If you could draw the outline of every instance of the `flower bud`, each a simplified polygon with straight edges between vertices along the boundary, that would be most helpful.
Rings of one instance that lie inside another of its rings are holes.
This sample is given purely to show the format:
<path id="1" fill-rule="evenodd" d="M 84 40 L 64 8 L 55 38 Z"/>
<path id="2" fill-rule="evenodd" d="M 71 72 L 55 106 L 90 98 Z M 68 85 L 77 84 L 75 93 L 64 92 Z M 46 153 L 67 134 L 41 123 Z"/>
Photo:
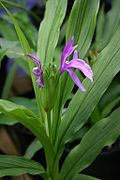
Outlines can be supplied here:
<path id="1" fill-rule="evenodd" d="M 57 96 L 58 94 L 59 82 L 59 78 L 60 74 L 58 70 L 57 70 L 55 66 L 50 64 L 49 66 L 44 68 L 43 73 L 43 77 L 44 87 L 40 89 L 41 101 L 43 107 L 46 112 L 49 112 L 53 107 L 56 101 Z"/>

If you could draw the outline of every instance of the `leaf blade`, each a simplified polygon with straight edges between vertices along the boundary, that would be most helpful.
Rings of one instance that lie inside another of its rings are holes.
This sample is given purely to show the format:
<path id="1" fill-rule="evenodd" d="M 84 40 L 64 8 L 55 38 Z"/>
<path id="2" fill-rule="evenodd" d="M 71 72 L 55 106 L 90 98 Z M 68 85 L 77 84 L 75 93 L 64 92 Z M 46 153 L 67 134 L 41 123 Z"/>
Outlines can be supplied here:
<path id="1" fill-rule="evenodd" d="M 77 175 L 74 177 L 73 176 L 73 180 L 100 180 L 94 177 L 82 174 L 79 174 Z"/>
<path id="2" fill-rule="evenodd" d="M 40 143 L 41 142 L 36 139 L 34 139 L 27 148 L 27 149 L 24 156 L 27 158 L 31 159 L 35 154 L 36 152 L 42 148 L 42 144 Z"/>
<path id="3" fill-rule="evenodd" d="M 64 142 L 68 140 L 69 140 L 70 136 L 71 136 L 85 123 L 92 112 L 99 101 L 99 100 L 109 85 L 115 75 L 116 75 L 120 68 L 120 60 L 119 62 L 120 54 L 120 47 L 119 38 L 120 28 L 119 26 L 118 30 L 108 45 L 99 55 L 93 68 L 94 76 L 94 82 L 93 84 L 86 79 L 85 78 L 84 83 L 83 83 L 87 90 L 86 93 L 82 93 L 78 91 L 72 100 L 65 115 L 61 124 L 59 142 L 63 141 Z"/>
<path id="4" fill-rule="evenodd" d="M 80 57 L 83 58 L 85 55 L 91 43 L 93 35 L 95 29 L 97 13 L 98 13 L 99 4 L 99 0 L 96 1 L 92 0 L 93 1 L 85 0 L 76 0 L 74 3 L 73 7 L 71 11 L 68 23 L 67 35 L 66 36 L 67 41 L 73 36 L 75 36 L 75 43 L 79 44 L 77 48 L 80 53 Z"/>
<path id="5" fill-rule="evenodd" d="M 14 156 L 2 155 L 0 155 L 0 177 L 11 175 L 9 176 L 17 176 L 27 173 L 34 175 L 41 175 L 45 174 L 45 171 L 43 167 L 38 163 L 32 160 L 26 159 L 28 158 Z"/>
<path id="6" fill-rule="evenodd" d="M 51 61 L 52 63 L 53 57 L 54 50 L 57 44 L 59 35 L 60 27 L 63 21 L 65 14 L 67 6 L 67 0 L 49 0 L 46 4 L 46 10 L 44 19 L 41 24 L 40 27 L 39 32 L 38 43 L 38 47 L 37 54 L 43 64 L 46 63 L 47 60 L 50 64 Z"/>
<path id="7" fill-rule="evenodd" d="M 119 107 L 107 118 L 101 120 L 94 125 L 85 135 L 79 145 L 76 146 L 70 153 L 66 159 L 64 163 L 60 175 L 61 173 L 60 179 L 63 180 L 67 180 L 72 177 L 77 173 L 80 172 L 91 164 L 96 157 L 100 152 L 103 147 L 111 144 L 117 139 L 120 134 L 120 107 Z M 117 123 L 117 127 L 116 125 Z"/>
<path id="8" fill-rule="evenodd" d="M 78 45 L 77 50 L 79 51 L 80 57 L 81 58 L 85 57 L 85 55 L 91 43 L 95 28 L 96 23 L 96 19 L 98 11 L 99 5 L 99 0 L 96 1 L 92 0 L 92 2 L 88 0 L 76 0 L 73 5 L 68 22 L 68 25 L 66 37 L 66 41 L 67 41 L 73 36 L 75 37 L 75 41 L 74 43 Z M 68 73 L 64 74 L 61 78 L 61 94 L 62 104 L 64 104 L 72 90 L 74 84 L 70 77 L 69 77 Z M 89 10 L 92 9 L 92 11 Z M 88 26 L 89 24 L 89 28 Z"/>
<path id="9" fill-rule="evenodd" d="M 19 105 L 9 101 L 0 99 L 0 112 L 2 112 L 16 119 L 32 132 L 39 140 L 42 144 L 45 150 L 46 155 L 50 164 L 52 163 L 53 158 L 53 149 L 51 145 L 51 143 L 46 133 L 44 125 L 41 122 L 39 118 L 34 113 L 23 106 L 21 105 Z"/>
<path id="10" fill-rule="evenodd" d="M 24 34 L 20 28 L 18 23 L 16 19 L 14 17 L 9 11 L 3 4 L 1 1 L 0 3 L 5 10 L 9 16 L 11 20 L 12 21 L 14 26 L 20 42 L 22 48 L 24 53 L 27 54 L 31 52 L 31 49 L 26 38 Z M 43 117 L 44 117 L 43 109 L 42 109 L 40 101 L 39 89 L 37 85 L 35 76 L 33 75 L 32 70 L 34 66 L 34 63 L 32 61 L 28 61 L 30 72 L 32 79 L 33 85 L 35 92 L 37 102 L 39 109 L 38 107 L 40 115 Z"/>

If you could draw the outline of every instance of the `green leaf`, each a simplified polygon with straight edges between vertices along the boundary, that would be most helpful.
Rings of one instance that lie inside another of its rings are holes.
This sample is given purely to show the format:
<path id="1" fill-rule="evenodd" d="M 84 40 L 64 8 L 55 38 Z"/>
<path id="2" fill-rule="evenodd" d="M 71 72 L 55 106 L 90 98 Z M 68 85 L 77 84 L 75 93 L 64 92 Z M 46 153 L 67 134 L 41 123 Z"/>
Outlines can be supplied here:
<path id="1" fill-rule="evenodd" d="M 9 114 L 17 116 L 22 124 L 31 130 L 41 142 L 41 143 L 45 145 L 43 145 L 45 151 L 47 164 L 51 167 L 51 166 L 53 159 L 53 149 L 52 149 L 50 141 L 48 137 L 44 128 L 43 129 L 43 124 L 41 127 L 41 119 L 36 118 L 36 120 L 32 117 L 25 117 L 27 116 L 23 114 L 28 112 L 24 111 L 26 110 L 20 112 L 20 114 L 19 113 L 19 106 L 18 109 L 14 111 L 16 113 L 14 114 L 10 113 L 9 109 L 6 109 L 7 105 L 7 103 L 5 103 L 2 108 L 3 112 L 9 112 Z M 2 6 L 6 11 L 13 23 L 16 31 L 22 48 L 24 53 L 27 54 L 31 52 L 31 49 L 27 41 L 27 40 L 24 35 L 19 26 L 17 21 L 16 20 L 13 16 L 1 2 L 0 2 Z M 37 102 L 38 107 L 39 111 L 39 115 L 40 114 L 42 119 L 44 119 L 44 111 L 41 104 L 40 98 L 39 87 L 37 86 L 36 79 L 32 72 L 32 71 L 34 64 L 31 60 L 28 61 L 31 75 L 34 88 Z M 21 115 L 21 113 L 23 115 L 23 119 Z M 32 119 L 31 121 L 29 120 Z M 20 117 L 18 116 L 20 115 Z"/>
<path id="2" fill-rule="evenodd" d="M 48 2 L 47 0 L 46 7 L 45 16 L 40 26 L 38 38 L 38 47 L 37 54 L 38 56 L 41 60 L 43 64 L 52 62 L 53 58 L 54 50 L 57 44 L 59 36 L 60 27 L 63 21 L 65 14 L 67 6 L 67 0 L 49 0 Z"/>
<path id="3" fill-rule="evenodd" d="M 37 151 L 41 149 L 42 147 L 42 145 L 39 140 L 35 138 L 30 144 L 27 149 L 24 156 L 27 158 L 29 158 L 29 159 L 33 157 Z"/>
<path id="4" fill-rule="evenodd" d="M 1 113 L 0 114 L 0 125 L 10 125 L 8 126 L 13 125 L 14 125 L 19 122 L 15 119 L 5 114 Z"/>
<path id="5" fill-rule="evenodd" d="M 19 23 L 21 28 L 25 35 L 25 36 L 27 39 L 31 47 L 32 48 L 36 49 L 37 42 L 37 38 L 38 34 L 37 30 L 33 24 L 31 22 L 29 16 L 28 18 L 28 14 L 21 12 L 19 13 L 15 13 L 15 17 Z"/>
<path id="6" fill-rule="evenodd" d="M 73 149 L 71 151 L 65 160 L 65 161 L 61 170 L 60 175 L 60 180 L 68 180 L 72 178 L 76 174 L 80 172 L 91 164 L 100 152 L 103 147 L 111 144 L 117 139 L 120 134 L 120 108 L 119 108 L 113 112 L 109 117 L 101 120 L 94 125 L 86 134 L 83 138 L 80 144 L 78 145 Z"/>
<path id="7" fill-rule="evenodd" d="M 27 41 L 23 33 L 19 27 L 19 26 L 16 20 L 13 16 L 2 3 L 1 4 L 5 10 L 12 21 L 13 23 L 18 36 L 21 46 L 25 54 L 29 53 L 31 50 Z"/>
<path id="8" fill-rule="evenodd" d="M 103 118 L 110 114 L 110 113 L 114 108 L 115 110 L 115 106 L 117 106 L 120 102 L 120 96 L 118 97 L 108 104 L 107 105 L 103 110 L 102 112 L 102 116 Z"/>
<path id="9" fill-rule="evenodd" d="M 80 57 L 81 58 L 85 57 L 85 55 L 91 43 L 93 36 L 95 28 L 96 22 L 96 18 L 99 6 L 99 0 L 94 1 L 94 0 L 91 1 L 87 0 L 75 0 L 74 4 L 71 11 L 68 21 L 68 25 L 66 38 L 67 42 L 73 35 L 75 38 L 75 44 L 78 44 L 77 50 L 79 51 Z M 61 104 L 64 104 L 68 97 L 71 92 L 72 88 L 73 88 L 74 84 L 70 77 L 69 77 L 68 73 L 64 73 L 61 78 L 61 91 L 60 100 Z"/>
<path id="10" fill-rule="evenodd" d="M 34 12 L 26 8 L 26 1 L 24 0 L 20 1 L 22 0 L 14 0 L 14 2 L 11 0 L 6 1 L 8 0 L 1 0 L 1 2 L 5 4 L 7 8 L 8 7 L 12 9 L 16 9 L 17 12 L 17 8 L 19 13 L 19 10 L 21 14 L 21 12 L 25 12 L 31 15 L 36 21 L 40 22 L 40 17 Z M 26 15 L 27 17 L 27 14 Z"/>
<path id="11" fill-rule="evenodd" d="M 104 21 L 103 19 L 102 25 L 102 27 L 104 22 L 104 27 L 102 28 L 103 30 L 101 34 L 99 36 L 98 34 L 99 38 L 99 41 L 96 42 L 96 48 L 100 49 L 100 50 L 104 48 L 108 43 L 113 35 L 116 31 L 120 24 L 120 15 L 119 11 L 120 7 L 120 3 L 119 0 L 113 0 L 112 3 L 112 7 L 107 13 L 105 16 L 103 14 L 104 18 Z M 101 35 L 101 38 L 100 36 Z M 97 39 L 98 41 L 98 38 Z"/>
<path id="12" fill-rule="evenodd" d="M 46 154 L 47 160 L 48 165 L 52 164 L 53 156 L 53 150 L 49 139 L 47 135 L 46 134 L 45 128 L 43 124 L 39 118 L 34 113 L 23 106 L 21 105 L 16 104 L 6 100 L 0 100 L 0 112 L 6 113 L 8 115 L 16 119 L 32 132 L 39 140 L 42 144 L 44 148 Z"/>
<path id="13" fill-rule="evenodd" d="M 118 98 L 119 98 L 120 94 L 120 82 L 119 73 L 113 80 L 105 93 L 102 97 L 99 102 L 99 108 L 101 112 L 110 104 Z"/>
<path id="14" fill-rule="evenodd" d="M 95 28 L 96 23 L 96 19 L 99 6 L 99 0 L 93 1 L 95 0 L 88 1 L 90 0 L 75 0 L 74 4 L 71 11 L 68 23 L 67 35 L 66 37 L 67 41 L 73 36 L 75 36 L 75 45 L 77 42 L 78 46 L 77 48 L 80 54 L 80 56 L 82 59 L 85 55 L 91 43 Z"/>
<path id="15" fill-rule="evenodd" d="M 120 26 L 117 31 L 108 45 L 99 55 L 93 67 L 94 77 L 94 82 L 92 83 L 87 79 L 84 80 L 83 84 L 86 89 L 86 93 L 82 93 L 79 89 L 77 92 L 74 96 L 64 116 L 60 127 L 59 132 L 58 145 L 62 142 L 64 143 L 70 139 L 74 134 L 74 132 L 78 131 L 83 125 L 87 120 L 91 114 L 98 103 L 100 99 L 110 84 L 114 76 L 119 72 L 120 66 L 120 35 L 119 37 L 120 30 Z"/>
<path id="16" fill-rule="evenodd" d="M 4 55 L 8 56 L 8 57 L 13 59 L 11 60 L 15 59 L 15 63 L 21 67 L 26 73 L 27 74 L 29 74 L 29 69 L 28 64 L 25 58 L 23 58 L 22 53 L 23 55 L 22 50 L 20 46 L 20 43 L 17 41 L 11 41 L 4 38 L 0 38 L 0 45 L 2 49 L 3 53 L 5 50 L 5 54 Z"/>
<path id="17" fill-rule="evenodd" d="M 44 175 L 45 173 L 45 171 L 42 166 L 38 163 L 32 160 L 30 160 L 24 157 L 11 156 L 5 155 L 0 155 L 0 177 L 7 176 L 18 176 L 23 174 L 28 173 L 32 175 Z"/>
<path id="18" fill-rule="evenodd" d="M 79 174 L 75 176 L 75 178 L 74 176 L 72 180 L 100 180 L 94 177 L 89 176 L 87 175 Z"/>
<path id="19" fill-rule="evenodd" d="M 3 17 L 1 18 L 0 19 L 0 32 L 2 36 L 3 37 L 7 40 L 16 41 L 17 40 L 17 36 L 15 30 L 13 26 L 9 26 L 11 25 L 7 22 L 9 21 L 5 21 L 7 20 Z"/>
<path id="20" fill-rule="evenodd" d="M 29 45 L 25 36 L 21 30 L 17 21 L 14 17 L 1 2 L 0 2 L 2 6 L 5 10 L 9 16 L 14 25 L 15 29 L 17 34 L 22 48 L 24 53 L 27 54 L 31 52 L 31 49 Z M 34 66 L 34 63 L 33 62 L 29 60 L 28 62 L 30 70 L 30 72 L 32 79 L 33 85 L 35 92 L 37 102 L 39 109 L 38 107 L 40 115 L 43 117 L 44 117 L 44 115 L 43 110 L 41 106 L 39 93 L 39 89 L 37 85 L 35 76 L 33 75 L 32 70 Z"/>
<path id="21" fill-rule="evenodd" d="M 119 0 L 113 0 L 112 5 L 112 9 L 107 13 L 106 18 L 104 33 L 105 37 L 106 35 L 105 40 L 106 38 L 108 43 L 109 41 L 112 36 L 116 31 L 120 24 L 120 12 L 119 14 L 120 5 Z"/>
<path id="22" fill-rule="evenodd" d="M 114 109 L 117 107 L 118 107 L 120 100 L 120 83 L 119 72 L 114 78 L 109 86 L 107 90 L 102 97 L 94 110 L 90 117 L 90 123 L 94 123 L 103 118 L 107 117 L 112 111 Z"/>
<path id="23" fill-rule="evenodd" d="M 89 122 L 91 125 L 95 124 L 96 122 L 103 118 L 100 112 L 98 104 L 97 105 L 92 113 L 90 117 Z"/>
<path id="24" fill-rule="evenodd" d="M 11 101 L 17 104 L 25 106 L 26 108 L 32 111 L 36 114 L 38 114 L 37 104 L 35 99 L 31 99 L 20 97 L 13 97 L 9 99 L 11 100 Z"/>
<path id="25" fill-rule="evenodd" d="M 67 26 L 68 22 L 68 20 L 65 20 L 65 21 L 62 26 L 60 32 L 58 44 L 58 48 L 61 47 L 62 43 L 63 41 L 64 43 L 64 39 L 66 35 Z M 59 59 L 60 59 L 60 58 L 59 57 Z"/>
<path id="26" fill-rule="evenodd" d="M 70 138 L 70 142 L 79 141 L 82 139 L 85 134 L 89 129 L 90 128 L 86 125 L 84 125 L 81 129 L 76 132 L 72 138 L 71 140 Z"/>
<path id="27" fill-rule="evenodd" d="M 103 33 L 105 22 L 105 14 L 103 6 L 102 6 L 100 10 L 99 10 L 97 22 L 96 29 L 95 43 L 94 46 L 96 49 L 101 47 L 103 42 L 102 35 L 103 37 Z"/>
<path id="28" fill-rule="evenodd" d="M 16 58 L 21 57 L 19 53 L 22 53 L 22 48 L 21 50 L 20 43 L 18 41 L 8 40 L 4 38 L 0 38 L 0 45 L 2 49 L 7 49 L 6 54 L 9 58 Z"/>

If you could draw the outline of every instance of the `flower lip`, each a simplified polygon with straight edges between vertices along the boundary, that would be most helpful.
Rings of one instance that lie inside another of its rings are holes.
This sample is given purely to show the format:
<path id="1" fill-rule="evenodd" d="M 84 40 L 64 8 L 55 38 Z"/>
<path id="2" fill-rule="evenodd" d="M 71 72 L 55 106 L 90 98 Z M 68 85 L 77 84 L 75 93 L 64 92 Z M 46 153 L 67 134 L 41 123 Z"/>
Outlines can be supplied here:
<path id="1" fill-rule="evenodd" d="M 79 88 L 82 92 L 85 92 L 85 88 L 84 87 L 77 76 L 73 70 L 73 69 L 77 69 L 81 71 L 85 76 L 93 82 L 93 72 L 90 66 L 83 60 L 78 58 L 78 51 L 76 49 L 77 45 L 73 46 L 74 37 L 72 37 L 67 43 L 64 48 L 62 53 L 61 58 L 60 73 L 64 73 L 62 72 L 67 71 L 70 75 L 70 76 L 74 82 Z M 74 51 L 73 59 L 71 61 L 67 61 L 67 59 Z"/>
<path id="2" fill-rule="evenodd" d="M 74 59 L 72 60 L 68 63 L 65 65 L 65 68 L 69 69 L 73 68 L 78 69 L 89 79 L 93 82 L 93 72 L 90 67 L 84 60 L 80 59 Z"/>

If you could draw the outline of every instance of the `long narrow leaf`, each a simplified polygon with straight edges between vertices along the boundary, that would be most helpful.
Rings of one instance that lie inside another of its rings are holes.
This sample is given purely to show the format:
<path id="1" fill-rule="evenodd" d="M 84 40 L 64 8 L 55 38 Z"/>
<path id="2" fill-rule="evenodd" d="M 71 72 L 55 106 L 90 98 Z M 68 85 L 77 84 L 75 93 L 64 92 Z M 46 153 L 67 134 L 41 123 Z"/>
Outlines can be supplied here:
<path id="1" fill-rule="evenodd" d="M 109 117 L 102 120 L 101 120 L 92 127 L 86 134 L 83 138 L 80 144 L 75 147 L 70 153 L 66 159 L 63 165 L 60 175 L 60 180 L 68 180 L 72 178 L 77 173 L 81 171 L 90 165 L 99 153 L 104 146 L 112 144 L 118 137 L 120 134 L 120 108 L 119 108 L 113 112 Z"/>
<path id="2" fill-rule="evenodd" d="M 69 40 L 71 36 L 75 36 L 75 43 L 79 44 L 77 48 L 80 53 L 80 57 L 83 58 L 85 55 L 91 43 L 95 28 L 96 22 L 96 18 L 99 6 L 99 0 L 93 1 L 95 0 L 88 1 L 90 0 L 75 0 L 69 19 L 68 24 L 67 37 L 67 41 Z"/>
<path id="3" fill-rule="evenodd" d="M 86 79 L 85 79 L 83 84 L 86 88 L 87 91 L 85 93 L 81 93 L 79 90 L 73 98 L 65 115 L 61 124 L 60 130 L 59 132 L 60 136 L 58 142 L 59 145 L 62 140 L 64 142 L 68 140 L 74 133 L 75 132 L 81 128 L 84 123 L 85 123 L 92 112 L 96 106 L 102 96 L 108 87 L 113 78 L 117 73 L 120 69 L 120 35 L 119 37 L 120 32 L 120 28 L 119 26 L 118 30 L 108 45 L 99 55 L 93 68 L 94 76 L 94 80 L 93 84 Z"/>
<path id="4" fill-rule="evenodd" d="M 11 19 L 11 20 L 13 23 L 18 36 L 21 46 L 25 54 L 29 53 L 31 50 L 26 38 L 25 37 L 18 24 L 17 21 L 13 16 L 2 3 L 1 1 L 1 4 L 7 13 L 8 15 Z"/>
<path id="5" fill-rule="evenodd" d="M 70 36 L 75 36 L 75 43 L 79 44 L 78 45 L 78 49 L 80 53 L 80 58 L 84 57 L 90 45 L 93 35 L 95 29 L 97 12 L 98 12 L 99 2 L 99 0 L 94 1 L 94 0 L 91 1 L 87 0 L 75 0 L 74 4 L 72 8 L 68 22 L 67 35 L 66 37 L 67 41 L 72 37 Z M 57 105 L 58 103 L 58 106 L 56 105 L 54 121 L 53 127 L 54 125 L 53 132 L 53 141 L 55 141 L 55 139 L 57 136 L 57 130 L 59 123 L 59 118 L 61 106 L 65 103 L 74 85 L 73 82 L 69 76 L 68 73 L 65 73 L 61 76 L 60 81 L 61 87 L 59 99 Z"/>
<path id="6" fill-rule="evenodd" d="M 95 47 L 100 50 L 104 48 L 108 43 L 110 40 L 112 36 L 116 31 L 120 24 L 120 15 L 119 10 L 120 8 L 120 4 L 119 0 L 113 0 L 112 2 L 112 6 L 110 10 L 109 10 L 105 15 L 103 11 L 100 15 L 100 19 L 103 21 L 98 21 L 98 26 L 96 33 L 96 42 Z M 99 26 L 103 26 L 102 27 L 102 30 L 101 27 L 100 27 L 101 31 L 100 35 L 99 32 L 100 32 L 98 28 L 99 28 Z"/>
<path id="7" fill-rule="evenodd" d="M 75 178 L 74 176 L 72 180 L 100 180 L 94 177 L 89 176 L 87 175 L 79 174 L 75 176 Z"/>
<path id="8" fill-rule="evenodd" d="M 57 44 L 59 36 L 60 27 L 63 21 L 65 14 L 67 6 L 67 0 L 49 0 L 48 2 L 47 0 L 46 7 L 45 16 L 43 21 L 40 26 L 39 32 L 38 43 L 38 47 L 37 54 L 40 59 L 41 59 L 42 63 L 51 62 L 52 62 L 53 58 L 54 50 Z"/>
<path id="9" fill-rule="evenodd" d="M 30 144 L 27 149 L 24 156 L 30 159 L 31 158 L 35 155 L 36 152 L 42 148 L 42 145 L 39 140 L 35 138 Z"/>
<path id="10" fill-rule="evenodd" d="M 18 176 L 23 174 L 28 173 L 32 175 L 41 175 L 45 174 L 45 171 L 42 166 L 38 163 L 32 160 L 26 159 L 28 158 L 14 156 L 2 155 L 0 155 L 0 177 L 7 176 Z"/>
<path id="11" fill-rule="evenodd" d="M 96 23 L 96 19 L 98 11 L 99 5 L 99 0 L 94 1 L 94 0 L 91 1 L 87 0 L 75 0 L 74 4 L 72 8 L 68 22 L 68 25 L 66 38 L 67 42 L 73 35 L 75 38 L 75 44 L 78 44 L 77 50 L 79 51 L 80 58 L 81 58 L 85 57 L 86 53 L 88 50 L 92 40 L 95 28 Z M 64 75 L 61 79 L 61 85 L 62 83 L 61 90 L 61 98 L 62 104 L 65 103 L 65 102 L 69 95 L 73 87 L 73 83 L 68 74 L 64 74 Z"/>
<path id="12" fill-rule="evenodd" d="M 0 100 L 0 112 L 6 113 L 8 115 L 16 119 L 21 123 L 27 128 L 32 131 L 33 134 L 39 139 L 43 146 L 45 150 L 45 152 L 49 162 L 47 163 L 52 163 L 53 158 L 53 150 L 49 139 L 47 135 L 44 127 L 40 120 L 34 113 L 23 106 L 22 105 L 18 105 L 9 101 L 5 100 Z"/>
<path id="13" fill-rule="evenodd" d="M 1 113 L 0 114 L 0 125 L 10 125 L 8 126 L 12 125 L 12 126 L 16 124 L 17 123 L 19 122 L 15 119 L 5 114 Z"/>
<path id="14" fill-rule="evenodd" d="M 14 25 L 15 29 L 17 34 L 22 48 L 24 53 L 27 54 L 31 52 L 31 49 L 29 45 L 25 36 L 21 30 L 17 21 L 14 17 L 1 2 L 0 2 L 3 7 L 9 16 Z M 38 104 L 41 116 L 45 116 L 43 114 L 43 109 L 42 111 L 40 100 L 39 93 L 39 89 L 36 83 L 36 81 L 35 77 L 32 73 L 32 69 L 34 65 L 34 64 L 33 62 L 29 60 L 28 63 L 29 64 L 30 72 L 32 79 L 33 84 L 36 96 L 37 104 Z"/>

